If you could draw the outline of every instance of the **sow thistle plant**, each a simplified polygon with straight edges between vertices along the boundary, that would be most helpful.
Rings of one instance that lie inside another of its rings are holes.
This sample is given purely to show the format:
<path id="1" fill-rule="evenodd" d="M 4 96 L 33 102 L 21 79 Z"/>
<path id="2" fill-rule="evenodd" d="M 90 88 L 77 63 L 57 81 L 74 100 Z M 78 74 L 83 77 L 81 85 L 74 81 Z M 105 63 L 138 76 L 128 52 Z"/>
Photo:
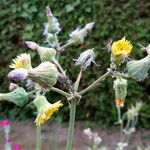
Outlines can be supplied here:
<path id="1" fill-rule="evenodd" d="M 94 26 L 95 22 L 88 23 L 82 28 L 78 28 L 69 34 L 69 38 L 66 43 L 67 44 L 62 45 L 57 36 L 61 30 L 58 20 L 54 16 L 51 11 L 49 7 L 46 7 L 46 12 L 48 21 L 45 25 L 44 33 L 48 47 L 41 46 L 33 41 L 26 41 L 27 47 L 37 52 L 40 58 L 41 62 L 37 67 L 32 67 L 32 63 L 30 54 L 25 53 L 21 54 L 15 58 L 10 66 L 13 70 L 8 73 L 8 78 L 16 82 L 23 82 L 28 87 L 25 89 L 16 84 L 11 83 L 9 89 L 12 91 L 8 93 L 0 93 L 0 101 L 5 100 L 13 103 L 19 106 L 24 107 L 30 104 L 33 104 L 37 110 L 37 116 L 35 121 L 37 128 L 37 136 L 36 140 L 37 146 L 37 150 L 41 150 L 41 125 L 43 124 L 51 118 L 51 116 L 63 106 L 62 102 L 59 100 L 53 104 L 48 101 L 45 95 L 48 91 L 53 91 L 62 95 L 66 97 L 66 99 L 69 103 L 70 117 L 66 150 L 72 150 L 73 137 L 74 133 L 75 118 L 77 101 L 78 102 L 81 100 L 83 95 L 99 85 L 99 83 L 104 81 L 108 77 L 112 77 L 114 81 L 114 85 L 115 99 L 116 107 L 118 111 L 118 124 L 120 124 L 121 130 L 121 140 L 118 144 L 119 148 L 123 147 L 124 143 L 124 139 L 122 139 L 122 134 L 130 132 L 130 124 L 133 124 L 135 127 L 135 122 L 137 122 L 137 115 L 141 106 L 136 109 L 131 108 L 127 113 L 124 118 L 121 114 L 121 108 L 124 107 L 127 94 L 127 89 L 128 79 L 132 78 L 138 81 L 143 81 L 148 75 L 148 71 L 150 67 L 150 46 L 141 48 L 147 52 L 147 57 L 140 60 L 135 60 L 129 61 L 128 57 L 132 51 L 133 45 L 124 36 L 122 39 L 109 44 L 107 47 L 110 53 L 110 67 L 106 69 L 106 73 L 101 76 L 97 79 L 90 85 L 81 91 L 78 91 L 82 74 L 92 63 L 96 64 L 95 59 L 96 56 L 93 48 L 86 50 L 80 54 L 79 58 L 75 59 L 75 66 L 80 66 L 80 71 L 77 77 L 76 81 L 72 81 L 67 72 L 63 68 L 59 62 L 60 57 L 63 51 L 67 51 L 70 46 L 76 46 L 84 43 L 85 39 L 89 32 Z M 129 123 L 123 132 L 124 125 L 123 122 L 126 116 Z M 58 81 L 62 88 L 67 90 L 66 91 L 54 87 Z M 123 70 L 121 68 L 122 64 L 126 64 Z"/>

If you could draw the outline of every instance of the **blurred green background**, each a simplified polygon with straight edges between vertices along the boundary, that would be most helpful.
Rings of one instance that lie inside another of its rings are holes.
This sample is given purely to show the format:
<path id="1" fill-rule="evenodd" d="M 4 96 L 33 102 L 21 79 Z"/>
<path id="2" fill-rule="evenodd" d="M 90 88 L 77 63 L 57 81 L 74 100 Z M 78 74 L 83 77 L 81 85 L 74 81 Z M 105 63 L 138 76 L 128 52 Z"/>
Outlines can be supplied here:
<path id="1" fill-rule="evenodd" d="M 139 49 L 138 43 L 142 44 L 146 47 L 150 41 L 150 2 L 147 0 L 72 0 L 38 0 L 40 1 L 32 0 L 33 1 L 25 0 L 0 0 L 0 65 L 1 69 L 0 74 L 0 92 L 7 92 L 8 88 L 9 82 L 6 76 L 10 70 L 9 65 L 12 59 L 17 55 L 24 52 L 30 52 L 32 57 L 33 66 L 36 66 L 39 62 L 39 58 L 36 53 L 28 49 L 25 45 L 25 40 L 31 40 L 45 46 L 45 40 L 43 34 L 44 24 L 47 20 L 45 13 L 45 8 L 48 4 L 52 10 L 54 15 L 58 18 L 62 28 L 59 38 L 62 45 L 69 39 L 69 33 L 77 27 L 79 26 L 83 26 L 87 23 L 93 21 L 96 23 L 94 28 L 87 38 L 85 43 L 79 47 L 72 46 L 65 55 L 63 55 L 60 61 L 73 81 L 74 82 L 79 71 L 79 67 L 74 66 L 73 58 L 78 58 L 79 54 L 85 50 L 91 48 L 95 48 L 96 58 L 96 63 L 101 65 L 101 67 L 92 66 L 84 72 L 84 76 L 81 82 L 81 89 L 86 87 L 98 77 L 105 72 L 110 62 L 108 52 L 102 49 L 107 43 L 108 39 L 118 40 L 124 36 L 133 43 L 134 48 L 132 54 L 132 58 L 136 58 L 139 59 L 147 55 Z M 77 108 L 77 120 L 88 120 L 92 122 L 95 121 L 99 123 L 103 126 L 108 126 L 113 125 L 116 120 L 117 114 L 114 99 L 114 92 L 112 88 L 112 79 L 108 78 L 100 87 L 88 92 L 81 101 Z M 150 82 L 150 78 L 140 83 L 130 79 L 128 86 L 128 95 L 126 100 L 126 104 L 122 111 L 126 111 L 126 109 L 137 101 L 141 100 L 144 104 L 140 114 L 139 125 L 146 128 L 150 127 L 148 120 L 150 117 Z M 0 117 L 3 118 L 8 117 L 12 119 L 25 119 L 34 117 L 34 111 L 32 112 L 30 108 L 21 108 L 9 103 L 4 102 L 0 104 Z M 68 105 L 63 96 L 61 97 L 54 93 L 48 93 L 49 100 L 54 101 L 57 99 L 62 99 L 65 105 L 61 111 L 55 115 L 55 121 L 68 121 L 69 115 Z"/>

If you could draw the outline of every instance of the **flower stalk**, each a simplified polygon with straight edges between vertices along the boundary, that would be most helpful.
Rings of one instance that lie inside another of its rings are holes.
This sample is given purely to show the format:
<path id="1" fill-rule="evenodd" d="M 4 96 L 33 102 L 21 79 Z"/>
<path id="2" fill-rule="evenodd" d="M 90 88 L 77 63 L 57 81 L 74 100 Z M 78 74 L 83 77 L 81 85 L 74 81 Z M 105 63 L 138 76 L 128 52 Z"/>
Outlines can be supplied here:
<path id="1" fill-rule="evenodd" d="M 72 150 L 73 139 L 74 131 L 75 121 L 76 107 L 77 100 L 76 99 L 72 99 L 71 102 L 70 113 L 69 128 L 68 132 L 67 143 L 66 150 Z"/>
<path id="2" fill-rule="evenodd" d="M 36 150 L 41 150 L 41 127 L 42 126 L 38 125 L 36 127 Z"/>
<path id="3" fill-rule="evenodd" d="M 111 70 L 108 70 L 105 74 L 100 77 L 90 85 L 86 88 L 80 92 L 78 93 L 81 95 L 85 94 L 86 93 L 90 90 L 97 86 L 100 82 L 104 81 L 106 78 L 107 77 L 111 74 Z"/>

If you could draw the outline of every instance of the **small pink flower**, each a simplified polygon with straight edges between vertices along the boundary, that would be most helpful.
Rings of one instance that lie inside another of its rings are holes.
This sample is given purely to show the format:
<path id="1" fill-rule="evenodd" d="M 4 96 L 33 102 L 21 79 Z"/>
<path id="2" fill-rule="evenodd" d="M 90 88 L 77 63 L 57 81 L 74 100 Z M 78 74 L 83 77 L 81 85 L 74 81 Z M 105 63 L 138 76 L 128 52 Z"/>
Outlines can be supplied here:
<path id="1" fill-rule="evenodd" d="M 3 120 L 2 119 L 1 124 L 2 126 L 6 126 L 10 124 L 10 121 L 7 119 Z"/>
<path id="2" fill-rule="evenodd" d="M 19 144 L 15 144 L 13 150 L 21 150 L 21 146 Z"/>
<path id="3" fill-rule="evenodd" d="M 5 140 L 7 141 L 5 142 L 12 143 L 12 138 L 9 138 Z"/>

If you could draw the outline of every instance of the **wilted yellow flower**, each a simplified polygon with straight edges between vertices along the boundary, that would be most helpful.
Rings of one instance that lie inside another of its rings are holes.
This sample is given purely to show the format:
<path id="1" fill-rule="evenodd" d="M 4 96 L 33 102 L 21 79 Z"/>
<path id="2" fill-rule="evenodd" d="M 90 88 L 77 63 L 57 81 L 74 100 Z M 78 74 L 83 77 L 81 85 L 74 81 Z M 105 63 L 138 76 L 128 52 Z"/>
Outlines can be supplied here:
<path id="1" fill-rule="evenodd" d="M 22 54 L 18 56 L 16 57 L 18 58 L 13 59 L 13 63 L 8 67 L 15 69 L 22 68 L 28 69 L 32 68 L 31 63 L 31 59 L 30 54 L 22 53 L 24 54 Z"/>
<path id="2" fill-rule="evenodd" d="M 126 40 L 125 37 L 123 38 L 122 39 L 117 41 L 112 44 L 112 54 L 115 56 L 120 56 L 121 55 L 126 56 L 131 53 L 131 51 L 133 47 L 131 43 L 129 42 L 131 41 Z"/>
<path id="3" fill-rule="evenodd" d="M 43 96 L 40 96 L 36 97 L 34 101 L 34 105 L 37 107 L 38 113 L 36 120 L 35 119 L 36 125 L 40 125 L 44 123 L 45 122 L 50 119 L 54 112 L 58 111 L 59 109 L 63 104 L 62 105 L 61 101 L 59 101 L 53 104 L 49 103 L 45 97 Z"/>

